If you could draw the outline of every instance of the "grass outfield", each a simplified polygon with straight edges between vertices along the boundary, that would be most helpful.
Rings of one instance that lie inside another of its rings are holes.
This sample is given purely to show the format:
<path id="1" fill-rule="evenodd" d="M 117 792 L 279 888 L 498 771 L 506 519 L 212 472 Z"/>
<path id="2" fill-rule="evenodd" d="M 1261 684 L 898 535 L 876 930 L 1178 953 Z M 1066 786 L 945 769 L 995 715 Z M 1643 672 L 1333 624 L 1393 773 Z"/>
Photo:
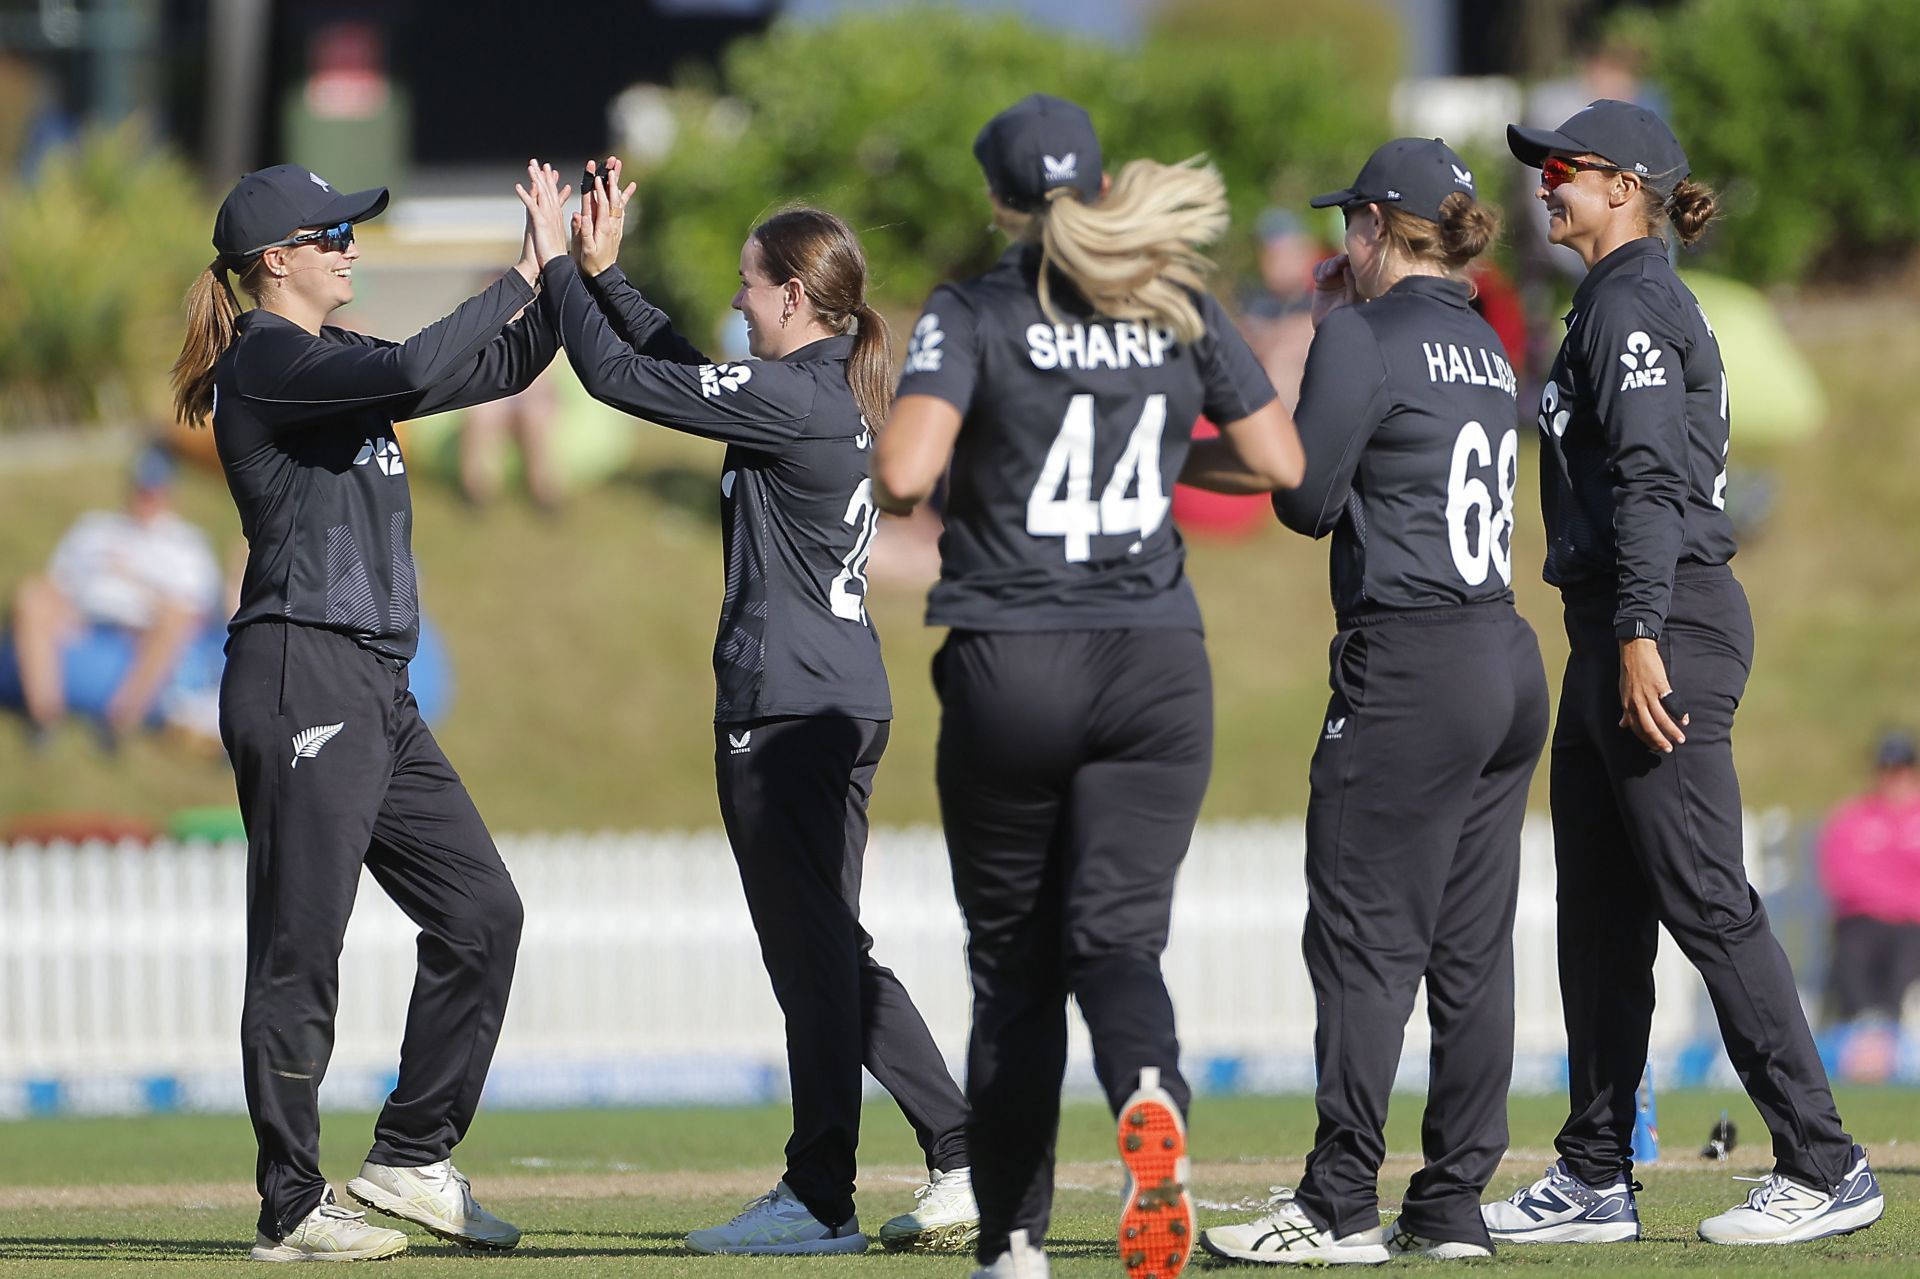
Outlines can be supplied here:
<path id="1" fill-rule="evenodd" d="M 788 1273 L 826 1268 L 857 1274 L 958 1275 L 968 1263 L 958 1258 L 896 1257 L 875 1249 L 862 1259 L 695 1258 L 679 1244 L 687 1230 L 722 1220 L 777 1178 L 784 1111 L 755 1109 L 485 1114 L 459 1154 L 485 1203 L 529 1231 L 513 1254 L 471 1256 L 410 1228 L 412 1249 L 386 1272 L 423 1276 L 530 1273 L 571 1275 Z M 167 1117 L 142 1119 L 37 1121 L 0 1126 L 0 1274 L 90 1277 L 228 1275 L 250 1241 L 256 1205 L 245 1177 L 253 1152 L 244 1118 Z M 1775 1274 L 1824 1271 L 1845 1262 L 1849 1273 L 1912 1274 L 1920 1269 L 1920 1165 L 1910 1153 L 1920 1137 L 1920 1097 L 1910 1091 L 1843 1091 L 1840 1104 L 1855 1134 L 1871 1148 L 1890 1203 L 1883 1222 L 1861 1235 L 1787 1249 L 1717 1249 L 1695 1238 L 1697 1219 L 1737 1202 L 1749 1187 L 1730 1178 L 1764 1171 L 1769 1162 L 1758 1118 L 1739 1094 L 1671 1093 L 1659 1098 L 1667 1158 L 1642 1172 L 1646 1242 L 1602 1248 L 1508 1247 L 1492 1265 L 1623 1273 L 1685 1269 Z M 1234 1220 L 1263 1201 L 1270 1185 L 1295 1182 L 1314 1124 L 1308 1099 L 1205 1099 L 1194 1111 L 1195 1189 L 1204 1225 Z M 1116 1273 L 1112 1229 L 1120 1177 L 1109 1121 L 1101 1107 L 1078 1103 L 1063 1119 L 1058 1199 L 1048 1249 L 1062 1278 Z M 867 1116 L 860 1209 L 869 1232 L 908 1204 L 921 1175 L 911 1135 L 891 1107 L 873 1106 Z M 1493 1189 L 1502 1194 L 1539 1175 L 1562 1110 L 1554 1099 L 1520 1098 L 1512 1105 L 1514 1148 Z M 1398 1098 L 1390 1127 L 1385 1204 L 1393 1207 L 1417 1143 L 1418 1111 L 1411 1098 Z M 354 1172 L 371 1117 L 330 1115 L 326 1169 L 337 1187 Z M 1731 1110 L 1744 1140 L 1728 1165 L 1707 1165 L 1694 1154 L 1723 1106 Z"/>

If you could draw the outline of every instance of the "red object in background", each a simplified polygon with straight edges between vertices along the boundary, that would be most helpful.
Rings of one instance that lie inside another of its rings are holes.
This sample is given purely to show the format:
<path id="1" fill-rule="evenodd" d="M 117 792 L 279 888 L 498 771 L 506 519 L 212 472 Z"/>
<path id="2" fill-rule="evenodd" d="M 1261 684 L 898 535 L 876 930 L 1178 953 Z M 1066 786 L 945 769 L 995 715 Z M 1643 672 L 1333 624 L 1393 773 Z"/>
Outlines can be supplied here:
<path id="1" fill-rule="evenodd" d="M 1173 516 L 1183 536 L 1229 540 L 1245 538 L 1273 518 L 1270 500 L 1265 494 L 1247 496 L 1220 494 L 1176 483 L 1172 503 Z M 1193 425 L 1192 438 L 1198 440 L 1219 437 L 1219 431 L 1211 421 L 1202 416 Z"/>
<path id="2" fill-rule="evenodd" d="M 1524 382 L 1526 374 L 1527 324 L 1520 296 L 1512 281 L 1494 264 L 1482 261 L 1469 270 L 1469 278 L 1477 292 L 1476 308 L 1501 340 L 1517 379 Z"/>
<path id="3" fill-rule="evenodd" d="M 0 829 L 0 844 L 30 844 L 43 845 L 58 842 L 78 844 L 93 841 L 115 844 L 128 841 L 141 844 L 151 843 L 160 833 L 156 825 L 144 819 L 115 814 L 82 812 L 50 812 L 16 816 Z"/>

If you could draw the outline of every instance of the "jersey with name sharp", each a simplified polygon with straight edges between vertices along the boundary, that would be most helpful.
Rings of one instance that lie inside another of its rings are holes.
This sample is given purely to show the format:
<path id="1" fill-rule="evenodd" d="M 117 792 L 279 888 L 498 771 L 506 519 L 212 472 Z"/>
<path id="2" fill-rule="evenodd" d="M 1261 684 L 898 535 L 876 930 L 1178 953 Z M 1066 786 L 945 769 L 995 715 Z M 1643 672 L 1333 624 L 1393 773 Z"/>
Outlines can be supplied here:
<path id="1" fill-rule="evenodd" d="M 1290 528 L 1318 537 L 1333 533 L 1330 573 L 1334 608 L 1342 616 L 1371 609 L 1411 609 L 1511 599 L 1511 541 L 1518 443 L 1515 375 L 1496 332 L 1470 307 L 1468 285 L 1436 277 L 1410 276 L 1377 299 L 1332 311 L 1322 322 L 1310 347 L 1296 419 L 1308 463 L 1301 487 L 1273 494 L 1274 510 Z"/>
<path id="2" fill-rule="evenodd" d="M 1674 272 L 1663 240 L 1645 236 L 1616 249 L 1593 267 L 1575 292 L 1565 338 L 1542 394 L 1538 419 L 1544 447 L 1541 470 L 1542 504 L 1548 538 L 1545 578 L 1566 590 L 1613 590 L 1616 594 L 1615 631 L 1618 638 L 1657 637 L 1665 623 L 1677 564 L 1725 565 L 1737 548 L 1725 511 L 1729 424 L 1727 379 L 1715 336 L 1696 298 Z"/>
<path id="3" fill-rule="evenodd" d="M 1043 313 L 1037 292 L 1038 247 L 1014 246 L 985 275 L 934 290 L 913 332 L 899 394 L 936 396 L 964 414 L 950 472 L 940 579 L 929 596 L 928 623 L 984 631 L 1201 627 L 1198 606 L 1184 571 L 1184 545 L 1169 518 L 1171 488 L 1187 458 L 1194 421 L 1201 413 L 1222 424 L 1250 415 L 1275 397 L 1266 374 L 1211 295 L 1196 296 L 1207 331 L 1192 344 L 1178 342 L 1169 331 L 1097 315 L 1063 278 L 1051 290 L 1058 319 Z"/>
<path id="4" fill-rule="evenodd" d="M 545 268 L 545 305 L 551 307 L 575 370 L 594 397 L 654 423 L 727 444 L 720 484 L 724 532 L 725 592 L 713 656 L 717 687 L 715 722 L 734 723 L 773 717 L 827 715 L 891 720 L 890 694 L 876 630 L 867 613 L 865 567 L 878 526 L 868 469 L 874 437 L 846 382 L 853 337 L 830 337 L 775 359 L 715 365 L 672 330 L 669 318 L 645 299 L 615 267 L 585 283 L 568 258 L 557 258 Z"/>
<path id="5" fill-rule="evenodd" d="M 240 316 L 238 337 L 216 364 L 213 436 L 249 547 L 240 600 L 230 631 L 266 619 L 340 631 L 368 649 L 405 662 L 418 646 L 417 578 L 411 548 L 412 512 L 404 459 L 394 434 L 394 422 L 490 401 L 523 390 L 549 363 L 558 346 L 555 328 L 534 310 L 513 319 L 535 296 L 521 275 L 512 272 L 403 344 L 327 326 L 316 335 L 271 312 L 256 309 Z"/>

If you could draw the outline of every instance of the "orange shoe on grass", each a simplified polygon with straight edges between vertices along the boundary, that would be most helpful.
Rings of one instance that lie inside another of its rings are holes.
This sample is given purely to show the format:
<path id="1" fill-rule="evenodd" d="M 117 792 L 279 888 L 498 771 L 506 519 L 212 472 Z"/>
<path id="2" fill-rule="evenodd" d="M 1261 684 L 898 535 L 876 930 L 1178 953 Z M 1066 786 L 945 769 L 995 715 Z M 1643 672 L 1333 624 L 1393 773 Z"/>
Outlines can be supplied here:
<path id="1" fill-rule="evenodd" d="M 1158 1068 L 1142 1068 L 1138 1089 L 1122 1107 L 1118 1123 L 1119 1153 L 1128 1175 L 1127 1193 L 1118 1231 L 1119 1251 L 1129 1279 L 1175 1279 L 1185 1267 L 1192 1252 L 1196 1222 L 1188 1191 L 1189 1167 L 1185 1127 L 1175 1101 L 1161 1086 Z"/>

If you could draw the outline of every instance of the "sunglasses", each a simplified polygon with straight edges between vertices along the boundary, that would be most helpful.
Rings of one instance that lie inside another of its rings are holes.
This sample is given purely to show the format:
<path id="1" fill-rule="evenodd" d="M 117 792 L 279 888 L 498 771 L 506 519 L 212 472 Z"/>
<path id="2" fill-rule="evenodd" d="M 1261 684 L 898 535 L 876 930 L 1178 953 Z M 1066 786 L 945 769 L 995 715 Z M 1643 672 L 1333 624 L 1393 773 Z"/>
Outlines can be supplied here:
<path id="1" fill-rule="evenodd" d="M 1623 167 L 1600 162 L 1592 162 L 1557 156 L 1550 156 L 1541 163 L 1542 185 L 1549 191 L 1576 179 L 1580 171 L 1623 172 Z"/>
<path id="2" fill-rule="evenodd" d="M 352 222 L 342 222 L 337 225 L 298 235 L 259 247 L 246 255 L 251 258 L 269 249 L 279 247 L 292 247 L 310 244 L 318 245 L 324 252 L 343 252 L 354 243 L 354 228 Z"/>

